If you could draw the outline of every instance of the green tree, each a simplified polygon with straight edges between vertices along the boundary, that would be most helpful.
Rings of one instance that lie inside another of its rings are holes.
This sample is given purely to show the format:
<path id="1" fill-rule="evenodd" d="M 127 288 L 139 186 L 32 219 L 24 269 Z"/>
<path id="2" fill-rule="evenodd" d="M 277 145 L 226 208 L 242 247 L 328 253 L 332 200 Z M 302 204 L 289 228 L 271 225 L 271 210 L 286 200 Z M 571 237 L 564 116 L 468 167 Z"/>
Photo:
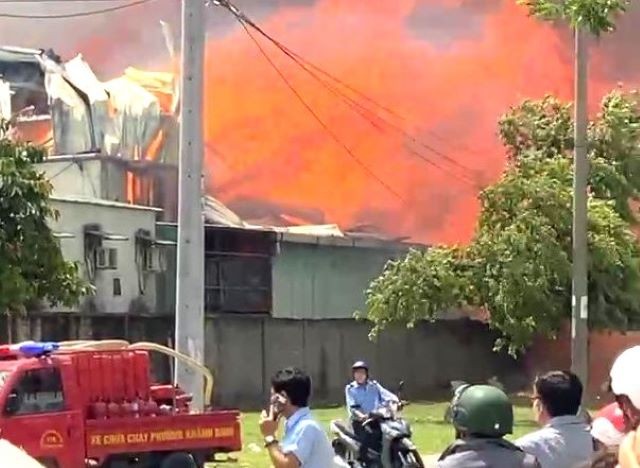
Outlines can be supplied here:
<path id="1" fill-rule="evenodd" d="M 58 243 L 47 223 L 51 219 L 56 219 L 58 214 L 48 202 L 53 188 L 44 175 L 33 166 L 44 159 L 43 150 L 30 144 L 15 142 L 9 138 L 9 123 L 0 120 L 0 313 L 19 313 L 25 311 L 28 306 L 40 300 L 45 300 L 54 305 L 74 306 L 82 296 L 91 292 L 90 286 L 78 276 L 78 265 L 64 260 Z"/>
<path id="2" fill-rule="evenodd" d="M 520 4 L 528 7 L 531 14 L 547 21 L 563 20 L 567 22 L 573 27 L 585 28 L 595 36 L 599 36 L 603 33 L 615 30 L 615 20 L 618 15 L 625 12 L 630 0 L 516 0 Z"/>
<path id="3" fill-rule="evenodd" d="M 551 97 L 535 101 L 528 100 L 508 111 L 499 121 L 499 132 L 508 156 L 508 163 L 502 179 L 480 193 L 481 211 L 473 241 L 468 246 L 451 248 L 435 247 L 425 251 L 412 251 L 404 259 L 389 263 L 380 277 L 374 281 L 366 292 L 367 318 L 373 322 L 373 335 L 392 322 L 412 324 L 421 319 L 434 319 L 443 311 L 463 307 L 482 308 L 489 312 L 491 326 L 503 334 L 497 347 L 507 346 L 512 353 L 529 344 L 538 332 L 552 337 L 570 314 L 571 288 L 572 164 L 573 128 L 571 106 Z M 614 91 L 603 100 L 600 112 L 589 126 L 591 172 L 589 210 L 589 297 L 591 326 L 621 329 L 640 323 L 640 249 L 629 224 L 636 222 L 628 201 L 638 198 L 640 188 L 640 104 L 637 94 Z"/>

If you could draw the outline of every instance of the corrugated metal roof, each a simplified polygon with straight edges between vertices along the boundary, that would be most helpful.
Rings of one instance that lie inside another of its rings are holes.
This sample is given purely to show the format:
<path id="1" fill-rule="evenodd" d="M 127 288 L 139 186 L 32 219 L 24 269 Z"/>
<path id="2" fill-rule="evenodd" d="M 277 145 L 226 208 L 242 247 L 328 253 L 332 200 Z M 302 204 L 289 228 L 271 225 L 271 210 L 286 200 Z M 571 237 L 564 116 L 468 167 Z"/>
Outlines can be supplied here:
<path id="1" fill-rule="evenodd" d="M 275 233 L 277 241 L 313 245 L 319 245 L 341 247 L 370 248 L 388 250 L 406 250 L 413 247 L 418 248 L 426 248 L 426 245 L 383 238 L 375 238 L 371 236 L 358 237 L 358 234 L 327 235 L 326 231 L 314 232 L 320 226 L 314 226 L 296 227 L 306 229 L 306 232 L 292 232 L 291 228 L 271 227 L 250 225 L 236 226 L 224 225 L 216 223 L 208 223 L 204 227 L 235 230 L 233 229 Z M 157 224 L 165 229 L 177 228 L 177 223 L 166 223 L 162 222 Z"/>
<path id="2" fill-rule="evenodd" d="M 49 199 L 54 202 L 71 203 L 92 205 L 116 208 L 146 211 L 161 212 L 162 209 L 154 207 L 144 206 L 106 200 L 102 199 L 70 196 L 53 196 Z"/>

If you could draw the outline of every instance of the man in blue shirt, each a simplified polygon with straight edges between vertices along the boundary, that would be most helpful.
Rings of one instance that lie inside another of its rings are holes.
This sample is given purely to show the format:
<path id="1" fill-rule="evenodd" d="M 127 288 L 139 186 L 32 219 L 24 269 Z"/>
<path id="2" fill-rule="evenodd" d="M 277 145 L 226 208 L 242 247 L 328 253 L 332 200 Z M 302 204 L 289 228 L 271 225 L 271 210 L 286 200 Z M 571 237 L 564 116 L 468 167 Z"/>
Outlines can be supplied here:
<path id="1" fill-rule="evenodd" d="M 301 370 L 294 368 L 287 368 L 276 373 L 272 379 L 271 402 L 269 412 L 263 411 L 259 424 L 272 464 L 274 468 L 328 468 L 333 466 L 334 453 L 326 433 L 319 423 L 313 419 L 309 407 L 309 399 L 311 391 L 311 378 Z M 279 422 L 283 417 L 286 421 L 282 441 L 278 442 L 276 438 Z"/>
<path id="2" fill-rule="evenodd" d="M 398 397 L 386 389 L 376 381 L 369 378 L 369 368 L 366 362 L 362 361 L 358 361 L 353 364 L 352 369 L 353 381 L 346 386 L 345 392 L 347 409 L 349 413 L 355 435 L 361 443 L 360 459 L 364 459 L 368 448 L 374 448 L 379 447 L 380 441 L 380 434 L 377 428 L 369 427 L 364 427 L 363 422 L 367 419 L 368 415 L 380 407 L 393 402 L 399 402 Z"/>
<path id="3" fill-rule="evenodd" d="M 356 419 L 361 419 L 365 418 L 372 412 L 380 407 L 389 403 L 399 401 L 396 395 L 386 389 L 376 381 L 369 378 L 369 366 L 363 361 L 356 361 L 352 367 L 352 371 L 353 381 L 347 385 L 345 390 L 346 396 L 346 402 L 350 417 Z"/>

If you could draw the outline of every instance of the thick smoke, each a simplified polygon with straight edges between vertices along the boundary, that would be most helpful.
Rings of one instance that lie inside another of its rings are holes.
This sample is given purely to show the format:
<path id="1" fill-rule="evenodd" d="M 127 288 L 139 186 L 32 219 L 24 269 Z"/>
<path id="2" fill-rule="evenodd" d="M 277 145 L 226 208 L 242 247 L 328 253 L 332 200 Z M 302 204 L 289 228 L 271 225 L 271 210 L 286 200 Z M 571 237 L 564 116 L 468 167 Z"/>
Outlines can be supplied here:
<path id="1" fill-rule="evenodd" d="M 424 161 L 406 149 L 407 140 L 393 131 L 374 128 L 263 40 L 264 47 L 322 119 L 377 177 L 401 196 L 395 196 L 345 153 L 307 112 L 268 64 L 240 27 L 221 9 L 210 9 L 206 84 L 205 88 L 208 190 L 243 215 L 267 221 L 277 219 L 304 222 L 336 222 L 345 228 L 357 225 L 374 225 L 384 233 L 430 242 L 466 242 L 471 236 L 477 214 L 478 184 L 497 180 L 504 166 L 504 155 L 496 137 L 496 121 L 507 108 L 525 98 L 553 93 L 569 100 L 573 89 L 571 32 L 534 21 L 512 0 L 237 0 L 238 5 L 276 37 L 296 51 L 403 116 L 405 120 L 387 117 L 410 131 L 433 150 L 412 146 L 439 168 Z M 100 74 L 107 79 L 129 65 L 168 70 L 168 59 L 158 20 L 169 20 L 178 35 L 179 1 L 159 0 L 121 13 L 79 20 L 31 21 L 29 34 L 24 34 L 26 22 L 1 19 L 0 40 L 7 43 L 21 36 L 21 46 L 50 47 L 68 57 L 80 51 Z M 604 93 L 619 81 L 635 86 L 640 63 L 633 50 L 639 34 L 640 8 L 636 7 L 621 21 L 619 31 L 592 47 L 590 95 L 594 106 Z M 0 11 L 50 13 L 100 8 L 101 2 L 3 6 Z"/>

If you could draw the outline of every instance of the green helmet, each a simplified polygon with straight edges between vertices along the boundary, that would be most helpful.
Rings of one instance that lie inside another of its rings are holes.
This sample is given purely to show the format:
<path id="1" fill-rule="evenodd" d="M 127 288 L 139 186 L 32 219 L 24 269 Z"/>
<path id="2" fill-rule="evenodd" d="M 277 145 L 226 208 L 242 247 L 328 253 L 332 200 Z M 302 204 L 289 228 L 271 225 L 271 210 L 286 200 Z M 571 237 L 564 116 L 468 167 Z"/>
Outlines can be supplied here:
<path id="1" fill-rule="evenodd" d="M 502 437 L 513 432 L 514 417 L 512 405 L 507 395 L 501 390 L 495 387 L 487 385 L 464 385 L 456 390 L 452 403 L 451 410 L 453 425 L 457 430 L 468 434 L 489 437 Z"/>

